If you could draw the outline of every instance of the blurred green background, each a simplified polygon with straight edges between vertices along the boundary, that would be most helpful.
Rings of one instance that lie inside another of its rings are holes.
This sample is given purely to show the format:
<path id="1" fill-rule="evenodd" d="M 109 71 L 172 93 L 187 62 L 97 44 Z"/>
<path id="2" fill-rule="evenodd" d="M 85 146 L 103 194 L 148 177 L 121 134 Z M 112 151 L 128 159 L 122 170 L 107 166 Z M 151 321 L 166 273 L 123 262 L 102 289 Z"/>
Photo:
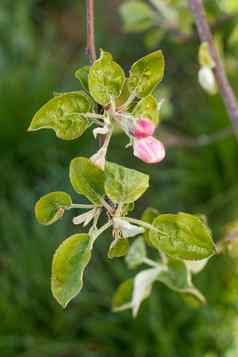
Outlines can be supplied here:
<path id="1" fill-rule="evenodd" d="M 212 259 L 205 270 L 196 279 L 196 284 L 208 298 L 208 305 L 197 310 L 187 305 L 176 294 L 160 284 L 156 286 L 150 299 L 144 303 L 139 315 L 134 321 L 129 312 L 114 315 L 110 309 L 112 295 L 119 283 L 131 275 L 128 271 L 123 260 L 108 261 L 105 254 L 110 240 L 98 241 L 92 263 L 88 268 L 83 292 L 64 311 L 57 304 L 50 294 L 50 267 L 52 255 L 58 244 L 73 231 L 70 214 L 58 224 L 45 228 L 36 223 L 33 214 L 34 202 L 42 195 L 50 191 L 63 190 L 72 193 L 68 178 L 68 162 L 77 154 L 89 156 L 96 151 L 96 145 L 89 131 L 79 141 L 63 142 L 56 138 L 53 132 L 43 130 L 36 133 L 27 133 L 27 128 L 35 111 L 57 91 L 77 89 L 79 85 L 73 74 L 77 66 L 88 63 L 84 53 L 85 43 L 85 2 L 80 0 L 1 0 L 0 5 L 0 244 L 0 357 L 45 357 L 174 357 L 238 357 L 238 275 L 236 257 L 218 256 Z M 197 80 L 198 65 L 197 61 L 198 41 L 194 35 L 187 41 L 179 41 L 173 32 L 159 35 L 161 24 L 139 32 L 125 33 L 118 9 L 124 1 L 116 0 L 96 0 L 96 32 L 97 46 L 112 52 L 114 56 L 126 69 L 137 59 L 150 51 L 159 47 L 163 49 L 167 63 L 165 80 L 158 90 L 158 97 L 166 100 L 162 114 L 162 123 L 158 133 L 168 147 L 166 160 L 159 166 L 145 166 L 132 157 L 131 150 L 124 150 L 125 138 L 119 135 L 113 142 L 110 152 L 110 159 L 139 169 L 152 175 L 150 189 L 138 203 L 136 213 L 140 214 L 147 205 L 154 206 L 162 212 L 176 212 L 180 210 L 206 214 L 216 240 L 221 239 L 224 226 L 238 218 L 238 144 L 231 132 L 215 140 L 211 139 L 214 134 L 231 126 L 220 96 L 210 97 L 199 87 Z M 238 18 L 234 16 L 220 25 L 215 35 L 224 55 L 229 75 L 238 97 L 238 40 L 234 33 Z M 229 0 L 218 1 L 208 0 L 206 4 L 211 20 L 230 15 Z"/>

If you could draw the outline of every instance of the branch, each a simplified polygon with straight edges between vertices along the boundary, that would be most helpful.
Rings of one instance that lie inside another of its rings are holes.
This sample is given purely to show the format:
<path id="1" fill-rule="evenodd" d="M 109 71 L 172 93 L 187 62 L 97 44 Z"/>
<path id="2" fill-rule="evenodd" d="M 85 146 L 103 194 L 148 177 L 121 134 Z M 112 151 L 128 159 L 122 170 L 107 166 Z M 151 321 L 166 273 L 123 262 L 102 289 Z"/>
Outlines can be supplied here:
<path id="1" fill-rule="evenodd" d="M 198 32 L 201 42 L 207 42 L 209 46 L 210 52 L 211 55 L 215 64 L 214 73 L 219 89 L 221 95 L 225 104 L 228 113 L 235 133 L 238 138 L 238 104 L 232 88 L 225 73 L 224 66 L 222 62 L 219 57 L 218 53 L 214 44 L 211 32 L 206 16 L 205 11 L 202 0 L 190 0 L 190 4 L 191 10 L 194 15 L 197 28 Z"/>
<path id="2" fill-rule="evenodd" d="M 94 22 L 94 0 L 86 0 L 87 2 L 87 42 L 86 53 L 88 56 L 91 63 L 93 63 L 96 59 L 95 39 Z"/>

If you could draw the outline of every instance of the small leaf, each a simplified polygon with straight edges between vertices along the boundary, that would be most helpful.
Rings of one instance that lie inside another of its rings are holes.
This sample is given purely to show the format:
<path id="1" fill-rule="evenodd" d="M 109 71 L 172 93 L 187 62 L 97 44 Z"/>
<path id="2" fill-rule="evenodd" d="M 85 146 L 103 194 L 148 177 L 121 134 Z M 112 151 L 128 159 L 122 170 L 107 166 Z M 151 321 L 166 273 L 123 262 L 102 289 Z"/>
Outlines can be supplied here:
<path id="1" fill-rule="evenodd" d="M 160 83 L 163 78 L 164 74 L 164 57 L 161 51 L 155 51 L 139 60 L 132 65 L 128 81 L 128 85 L 129 91 L 139 97 L 144 97 L 150 94 L 156 86 Z"/>
<path id="2" fill-rule="evenodd" d="M 133 290 L 133 286 L 134 284 L 133 279 L 128 279 L 119 286 L 115 294 L 114 295 L 112 302 L 112 309 L 115 313 L 116 312 L 122 311 L 131 307 L 130 304 L 132 297 Z"/>
<path id="3" fill-rule="evenodd" d="M 98 167 L 90 160 L 86 158 L 82 157 L 78 157 L 73 159 L 70 164 L 70 180 L 73 187 L 76 192 L 83 195 L 88 198 L 88 200 L 98 206 L 101 206 L 101 199 L 104 194 L 104 171 Z"/>
<path id="4" fill-rule="evenodd" d="M 90 69 L 88 78 L 89 90 L 91 95 L 98 104 L 105 106 L 111 102 L 111 100 L 119 96 L 121 93 L 125 80 L 125 75 L 123 70 L 117 63 L 113 61 L 110 53 L 101 50 L 101 55 L 99 59 L 92 65 Z"/>
<path id="5" fill-rule="evenodd" d="M 125 259 L 129 269 L 134 269 L 136 268 L 143 263 L 144 259 L 146 256 L 146 250 L 143 238 L 139 238 L 135 240 L 130 247 L 127 255 Z"/>
<path id="6" fill-rule="evenodd" d="M 52 265 L 52 274 L 51 287 L 53 295 L 62 307 L 66 307 L 69 302 L 79 293 L 82 288 L 83 284 L 83 274 L 86 267 L 91 257 L 91 251 L 89 247 L 89 240 L 90 238 L 88 234 L 74 234 L 68 238 L 59 246 L 54 255 Z"/>
<path id="7" fill-rule="evenodd" d="M 105 191 L 108 197 L 115 203 L 131 203 L 135 201 L 146 191 L 149 186 L 149 176 L 135 170 L 129 169 L 125 167 L 113 163 L 107 162 L 105 169 Z"/>
<path id="8" fill-rule="evenodd" d="M 155 22 L 155 18 L 154 13 L 150 7 L 146 4 L 141 1 L 129 1 L 131 2 L 126 2 L 120 6 L 119 12 L 120 11 L 121 18 L 123 19 L 124 31 L 129 32 L 139 32 L 144 31 L 151 27 Z"/>
<path id="9" fill-rule="evenodd" d="M 38 200 L 35 206 L 35 214 L 37 221 L 41 224 L 45 225 L 49 225 L 55 222 L 61 218 L 63 216 L 65 208 L 70 206 L 72 203 L 71 197 L 66 193 L 62 192 L 52 192 L 50 193 L 45 195 Z"/>
<path id="10" fill-rule="evenodd" d="M 215 245 L 212 239 L 211 232 L 207 226 L 196 216 L 185 213 L 179 213 L 175 215 L 171 214 L 166 214 L 158 216 L 153 222 L 153 225 L 159 230 L 150 230 L 149 237 L 150 241 L 155 248 L 173 258 L 188 260 L 201 260 L 210 257 L 216 253 Z"/>
<path id="11" fill-rule="evenodd" d="M 199 48 L 199 63 L 201 67 L 205 66 L 210 68 L 214 68 L 215 64 L 210 53 L 209 45 L 208 42 L 202 42 Z"/>
<path id="12" fill-rule="evenodd" d="M 185 292 L 181 292 L 180 294 L 185 302 L 189 305 L 195 308 L 201 307 L 201 306 L 206 304 L 207 303 L 206 299 L 200 291 L 194 287 L 189 289 L 188 288 Z"/>
<path id="13" fill-rule="evenodd" d="M 147 223 L 152 224 L 155 218 L 159 215 L 159 211 L 153 208 L 149 207 L 144 211 L 141 220 Z M 145 241 L 148 245 L 153 247 L 153 245 L 150 241 L 149 235 L 149 231 L 147 228 L 144 233 L 144 239 Z"/>
<path id="14" fill-rule="evenodd" d="M 125 256 L 127 254 L 129 247 L 128 239 L 122 238 L 118 239 L 113 240 L 110 246 L 108 253 L 108 258 L 113 259 L 111 258 L 116 258 Z"/>
<path id="15" fill-rule="evenodd" d="M 168 261 L 167 270 L 161 271 L 158 275 L 158 280 L 166 285 L 166 286 L 175 291 L 182 291 L 187 288 L 190 287 L 189 277 L 189 273 L 184 262 L 177 260 L 173 259 L 169 259 Z"/>
<path id="16" fill-rule="evenodd" d="M 147 269 L 147 270 L 142 271 L 136 275 L 134 282 L 134 286 L 132 300 L 132 309 L 133 317 L 136 317 L 138 313 L 141 303 L 147 298 L 148 298 L 151 292 L 153 283 L 157 280 L 157 277 L 160 270 L 159 266 L 158 268 Z"/>
<path id="17" fill-rule="evenodd" d="M 37 112 L 33 118 L 30 126 L 28 130 L 31 131 L 47 128 L 53 129 L 58 137 L 65 140 L 72 140 L 77 138 L 81 136 L 89 126 L 90 122 L 83 114 L 92 111 L 92 101 L 84 92 L 80 91 L 76 92 L 65 93 L 57 96 L 53 98 L 48 102 Z"/>
<path id="18" fill-rule="evenodd" d="M 83 89 L 88 92 L 89 91 L 88 84 L 88 78 L 90 67 L 91 66 L 85 66 L 76 70 L 75 75 L 75 76 L 80 82 Z"/>
<path id="19" fill-rule="evenodd" d="M 198 289 L 194 287 L 191 281 L 191 277 L 185 263 L 181 261 L 173 259 L 169 259 L 167 267 L 167 270 L 161 271 L 158 275 L 157 279 L 171 289 L 182 294 L 183 297 L 187 296 L 194 301 L 194 300 L 201 305 L 207 303 L 205 298 Z"/>
<path id="20" fill-rule="evenodd" d="M 133 111 L 133 115 L 138 118 L 140 117 L 144 117 L 150 119 L 155 125 L 159 124 L 159 108 L 158 103 L 155 97 L 151 95 L 148 95 L 140 100 L 135 107 Z"/>

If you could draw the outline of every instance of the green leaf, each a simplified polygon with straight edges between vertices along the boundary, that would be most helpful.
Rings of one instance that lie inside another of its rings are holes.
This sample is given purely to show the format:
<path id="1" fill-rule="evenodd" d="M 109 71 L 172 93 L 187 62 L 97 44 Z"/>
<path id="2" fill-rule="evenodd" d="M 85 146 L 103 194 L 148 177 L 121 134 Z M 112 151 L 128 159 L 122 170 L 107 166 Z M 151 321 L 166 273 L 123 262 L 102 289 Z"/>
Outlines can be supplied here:
<path id="1" fill-rule="evenodd" d="M 89 91 L 88 84 L 88 78 L 90 67 L 91 66 L 85 66 L 76 70 L 75 75 L 75 76 L 80 82 L 83 89 L 88 92 Z"/>
<path id="2" fill-rule="evenodd" d="M 84 92 L 80 91 L 78 92 L 72 92 L 59 95 L 53 98 L 48 102 L 37 112 L 33 118 L 30 126 L 28 130 L 31 131 L 47 128 L 53 129 L 55 132 L 57 137 L 66 140 L 72 140 L 77 138 L 81 136 L 90 125 L 90 121 L 84 116 L 82 114 L 92 111 L 92 101 Z"/>
<path id="3" fill-rule="evenodd" d="M 155 17 L 154 13 L 150 7 L 146 4 L 141 1 L 129 1 L 131 2 L 126 2 L 120 6 L 120 7 L 119 11 L 122 18 L 123 19 L 124 31 L 129 32 L 139 32 L 144 31 L 153 26 Z"/>
<path id="4" fill-rule="evenodd" d="M 131 203 L 135 201 L 146 191 L 149 186 L 149 176 L 135 170 L 129 169 L 125 167 L 113 163 L 107 162 L 105 168 L 105 191 L 108 197 L 115 203 Z"/>
<path id="5" fill-rule="evenodd" d="M 70 164 L 70 180 L 73 187 L 76 192 L 83 195 L 90 201 L 96 205 L 101 207 L 101 200 L 104 195 L 104 179 L 105 181 L 104 171 L 97 166 L 90 160 L 86 158 L 82 157 L 77 157 L 72 160 Z"/>
<path id="6" fill-rule="evenodd" d="M 89 240 L 90 238 L 88 234 L 74 234 L 65 240 L 58 248 L 55 253 L 53 257 L 52 268 L 52 274 L 51 287 L 53 295 L 62 307 L 66 307 L 69 302 L 79 293 L 82 288 L 83 284 L 83 274 L 86 267 L 91 257 L 91 251 L 89 247 Z"/>
<path id="7" fill-rule="evenodd" d="M 166 214 L 158 216 L 153 222 L 153 226 L 158 229 L 158 233 L 156 230 L 150 230 L 149 237 L 150 241 L 155 248 L 173 258 L 188 260 L 201 260 L 210 257 L 216 253 L 215 245 L 212 239 L 210 229 L 196 216 L 185 213 L 179 213 L 175 215 L 171 214 Z"/>
<path id="8" fill-rule="evenodd" d="M 119 286 L 116 292 L 113 297 L 112 304 L 112 309 L 115 313 L 116 312 L 122 311 L 131 307 L 130 304 L 132 297 L 133 290 L 133 286 L 134 284 L 133 279 L 128 279 Z"/>
<path id="9" fill-rule="evenodd" d="M 136 117 L 145 117 L 149 119 L 154 123 L 157 125 L 158 123 L 159 125 L 159 110 L 158 103 L 155 97 L 151 95 L 148 95 L 140 100 L 135 107 L 133 111 L 133 115 Z"/>
<path id="10" fill-rule="evenodd" d="M 141 218 L 142 220 L 143 221 L 147 223 L 152 224 L 155 218 L 159 215 L 159 211 L 156 209 L 149 207 L 144 211 L 144 212 Z M 153 247 L 153 245 L 150 241 L 149 232 L 148 228 L 144 233 L 144 239 L 145 241 L 148 245 Z"/>
<path id="11" fill-rule="evenodd" d="M 129 247 L 128 239 L 122 238 L 117 239 L 113 240 L 110 246 L 108 253 L 108 258 L 113 259 L 111 258 L 116 258 L 124 256 L 127 254 Z"/>
<path id="12" fill-rule="evenodd" d="M 70 206 L 72 203 L 71 197 L 66 193 L 62 192 L 52 192 L 50 193 L 45 195 L 38 200 L 35 206 L 35 214 L 37 221 L 41 224 L 45 225 L 49 225 L 55 222 L 60 219 L 63 215 L 64 213 L 64 209 Z"/>
<path id="13" fill-rule="evenodd" d="M 101 55 L 99 59 L 92 65 L 90 69 L 88 78 L 89 90 L 91 95 L 98 104 L 105 106 L 110 103 L 112 99 L 114 99 L 120 95 L 125 81 L 125 75 L 123 70 L 117 63 L 113 61 L 110 53 L 101 50 Z"/>
<path id="14" fill-rule="evenodd" d="M 126 79 L 122 88 L 122 90 L 120 96 L 116 98 L 116 107 L 120 107 L 121 106 L 126 102 L 130 95 L 128 88 L 128 80 Z"/>
<path id="15" fill-rule="evenodd" d="M 161 50 L 152 53 L 142 58 L 133 64 L 131 68 L 129 77 L 128 81 L 128 85 L 129 91 L 139 97 L 144 97 L 150 94 L 156 86 L 160 83 L 163 78 L 164 74 L 164 57 Z"/>
<path id="16" fill-rule="evenodd" d="M 134 269 L 136 268 L 144 262 L 144 258 L 146 257 L 146 250 L 143 238 L 139 238 L 135 240 L 130 247 L 127 255 L 125 259 L 129 269 Z"/>
<path id="17" fill-rule="evenodd" d="M 166 285 L 166 286 L 175 291 L 181 291 L 189 287 L 190 286 L 189 279 L 189 273 L 184 262 L 177 260 L 173 259 L 169 259 L 168 261 L 167 268 L 168 268 L 165 272 L 165 270 L 161 271 L 158 275 L 158 280 Z"/>
<path id="18" fill-rule="evenodd" d="M 206 300 L 199 290 L 194 287 L 191 281 L 191 277 L 189 272 L 184 262 L 177 260 L 173 259 L 169 259 L 167 267 L 167 270 L 161 270 L 158 275 L 157 279 L 171 289 L 182 294 L 183 297 L 188 296 L 195 301 L 199 302 L 199 305 L 206 303 Z"/>

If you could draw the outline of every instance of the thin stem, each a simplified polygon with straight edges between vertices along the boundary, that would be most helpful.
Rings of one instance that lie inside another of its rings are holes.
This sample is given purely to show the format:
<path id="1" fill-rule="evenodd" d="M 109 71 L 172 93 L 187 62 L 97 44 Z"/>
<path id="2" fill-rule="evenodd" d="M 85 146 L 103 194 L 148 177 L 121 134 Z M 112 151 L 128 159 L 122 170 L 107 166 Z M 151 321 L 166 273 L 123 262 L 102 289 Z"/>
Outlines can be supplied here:
<path id="1" fill-rule="evenodd" d="M 94 0 L 87 0 L 87 45 L 86 52 L 89 58 L 91 63 L 95 62 L 96 60 L 95 38 L 94 23 Z"/>
<path id="2" fill-rule="evenodd" d="M 113 214 L 113 209 L 102 197 L 101 199 L 101 203 L 108 212 L 109 212 L 112 217 Z"/>
<path id="3" fill-rule="evenodd" d="M 123 217 L 123 220 L 125 220 L 130 223 L 138 225 L 147 229 L 152 230 L 162 235 L 167 236 L 169 236 L 166 233 L 160 230 L 154 226 L 141 220 L 135 219 L 136 218 L 127 217 Z"/>
<path id="4" fill-rule="evenodd" d="M 135 93 L 131 93 L 127 100 L 126 101 L 122 106 L 118 108 L 118 111 L 126 111 L 129 106 L 134 100 L 136 98 L 136 94 Z"/>
<path id="5" fill-rule="evenodd" d="M 207 42 L 209 46 L 210 52 L 214 62 L 215 62 L 215 66 L 213 70 L 219 89 L 221 96 L 222 96 L 234 130 L 235 135 L 238 137 L 238 104 L 235 95 L 226 75 L 225 71 L 224 66 L 220 58 L 217 50 L 214 44 L 212 34 L 208 23 L 203 4 L 202 0 L 189 0 L 191 10 L 194 15 L 197 28 L 200 39 L 203 42 Z"/>
<path id="6" fill-rule="evenodd" d="M 150 266 L 154 267 L 158 267 L 160 264 L 157 263 L 151 259 L 150 259 L 146 257 L 143 259 L 143 261 L 144 263 Z"/>
<path id="7" fill-rule="evenodd" d="M 68 210 L 73 209 L 90 209 L 94 208 L 94 205 L 88 204 L 72 204 L 70 205 L 71 206 L 64 208 Z"/>
<path id="8" fill-rule="evenodd" d="M 90 245 L 90 249 L 92 249 L 94 244 L 94 243 L 99 236 L 105 231 L 112 226 L 112 221 L 109 221 L 101 227 L 96 231 L 94 232 L 96 233 L 92 233 L 91 238 Z"/>

